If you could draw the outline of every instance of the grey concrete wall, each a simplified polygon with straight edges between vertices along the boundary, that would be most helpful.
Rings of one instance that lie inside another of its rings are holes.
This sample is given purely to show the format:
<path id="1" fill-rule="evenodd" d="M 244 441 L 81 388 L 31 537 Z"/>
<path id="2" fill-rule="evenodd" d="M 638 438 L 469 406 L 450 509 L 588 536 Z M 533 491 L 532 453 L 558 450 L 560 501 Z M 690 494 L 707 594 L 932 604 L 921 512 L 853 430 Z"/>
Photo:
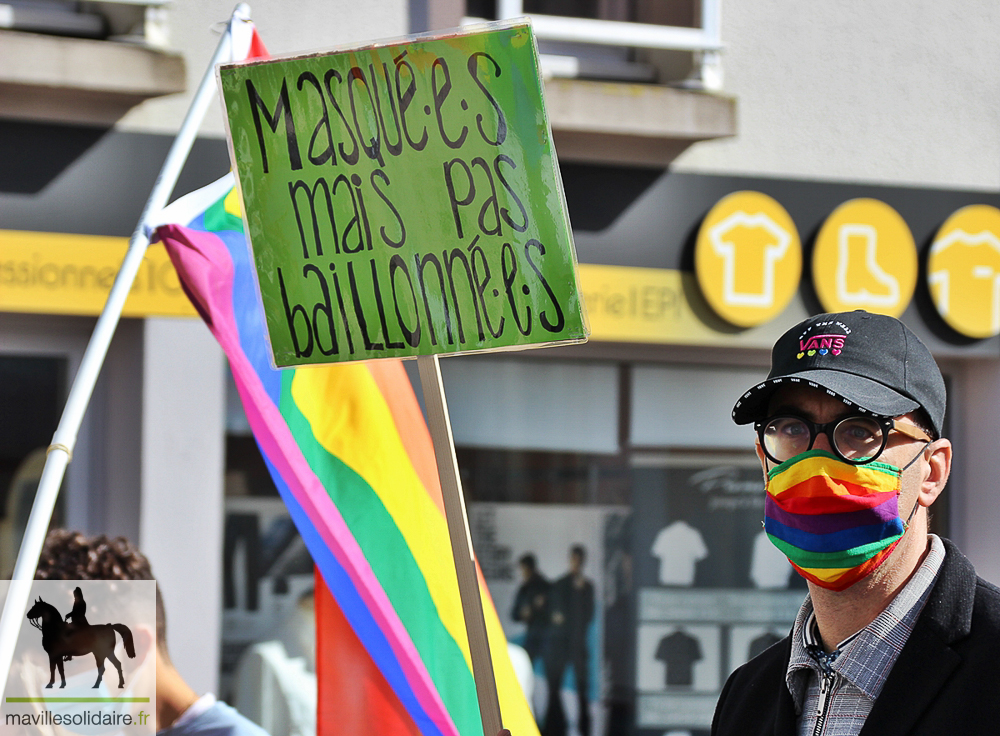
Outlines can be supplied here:
<path id="1" fill-rule="evenodd" d="M 696 144 L 676 161 L 677 170 L 972 188 L 1000 187 L 1000 87 L 1000 5 L 993 0 L 971 0 L 960 4 L 918 0 L 889 0 L 877 3 L 853 0 L 830 3 L 773 2 L 753 3 L 722 0 L 724 92 L 738 97 L 738 133 L 735 139 Z"/>
<path id="2" fill-rule="evenodd" d="M 272 55 L 306 52 L 404 35 L 409 31 L 408 0 L 366 0 L 359 2 L 344 0 L 254 0 L 249 3 L 260 36 Z M 218 24 L 228 20 L 236 4 L 236 0 L 182 0 L 169 5 L 167 20 L 168 46 L 183 53 L 187 66 L 188 93 L 146 101 L 132 110 L 119 123 L 119 128 L 148 132 L 177 132 L 193 92 L 197 88 L 218 42 Z M 221 105 L 212 105 L 202 128 L 202 135 L 224 137 Z"/>
<path id="3" fill-rule="evenodd" d="M 139 544 L 151 561 L 163 595 L 167 613 L 167 638 L 172 660 L 188 683 L 198 692 L 216 691 L 220 652 L 223 504 L 225 387 L 223 353 L 203 323 L 192 319 L 149 319 L 145 321 L 142 411 L 142 453 Z"/>
<path id="4" fill-rule="evenodd" d="M 88 411 L 92 418 L 87 435 L 93 469 L 85 488 L 87 499 L 87 515 L 83 521 L 68 520 L 68 526 L 92 533 L 104 533 L 110 536 L 122 536 L 139 542 L 140 503 L 138 499 L 141 486 L 142 438 L 137 428 L 141 426 L 143 406 L 144 321 L 140 319 L 124 319 L 118 325 L 103 366 Z"/>

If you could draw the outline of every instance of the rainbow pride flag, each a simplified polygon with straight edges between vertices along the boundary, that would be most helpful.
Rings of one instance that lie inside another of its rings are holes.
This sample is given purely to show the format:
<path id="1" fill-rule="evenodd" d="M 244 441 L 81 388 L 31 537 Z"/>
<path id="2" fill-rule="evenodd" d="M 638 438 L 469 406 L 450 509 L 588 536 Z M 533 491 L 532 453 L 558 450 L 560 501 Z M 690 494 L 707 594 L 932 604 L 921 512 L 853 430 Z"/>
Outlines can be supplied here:
<path id="1" fill-rule="evenodd" d="M 481 736 L 482 730 L 467 639 L 430 436 L 401 361 L 382 361 L 279 370 L 272 369 L 233 177 L 228 176 L 173 203 L 165 212 L 158 230 L 190 299 L 226 353 L 251 428 L 274 481 L 336 605 L 317 594 L 318 628 L 319 734 L 420 734 L 426 736 Z M 519 736 L 539 733 L 510 662 L 500 622 L 480 573 L 480 585 L 504 725 Z"/>

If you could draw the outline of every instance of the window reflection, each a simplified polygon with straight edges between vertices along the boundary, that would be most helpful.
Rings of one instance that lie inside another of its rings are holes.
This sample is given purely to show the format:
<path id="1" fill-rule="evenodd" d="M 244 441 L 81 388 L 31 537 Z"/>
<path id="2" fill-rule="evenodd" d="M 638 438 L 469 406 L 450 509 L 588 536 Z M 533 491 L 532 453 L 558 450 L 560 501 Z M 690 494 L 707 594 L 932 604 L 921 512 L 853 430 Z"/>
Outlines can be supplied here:
<path id="1" fill-rule="evenodd" d="M 761 533 L 762 484 L 760 467 L 751 451 L 723 454 L 706 450 L 600 455 L 460 448 L 458 452 L 476 552 L 509 640 L 528 649 L 534 680 L 530 699 L 543 735 L 707 733 L 718 694 L 730 671 L 787 633 L 806 587 Z M 573 553 L 583 549 L 582 565 Z M 583 625 L 582 635 L 567 630 Z"/>

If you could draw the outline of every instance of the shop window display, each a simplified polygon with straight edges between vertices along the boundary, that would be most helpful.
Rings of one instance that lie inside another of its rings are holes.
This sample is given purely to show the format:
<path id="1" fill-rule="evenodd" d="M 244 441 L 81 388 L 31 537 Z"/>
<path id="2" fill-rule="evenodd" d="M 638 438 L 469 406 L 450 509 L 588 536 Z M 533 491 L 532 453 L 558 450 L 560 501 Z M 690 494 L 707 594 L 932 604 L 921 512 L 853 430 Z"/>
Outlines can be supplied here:
<path id="1" fill-rule="evenodd" d="M 719 432 L 703 425 L 698 431 L 724 446 L 675 447 L 656 433 L 684 419 L 676 415 L 694 399 L 656 405 L 657 421 L 632 421 L 617 408 L 664 389 L 663 380 L 690 382 L 692 368 L 613 366 L 611 372 L 564 371 L 554 362 L 530 367 L 499 357 L 482 376 L 475 359 L 463 358 L 463 372 L 451 374 L 452 417 L 508 417 L 492 436 L 516 446 L 538 428 L 519 424 L 538 413 L 552 426 L 575 425 L 550 443 L 562 447 L 580 440 L 587 429 L 568 419 L 556 378 L 588 380 L 586 417 L 607 423 L 599 433 L 618 439 L 617 451 L 526 450 L 508 446 L 484 447 L 482 427 L 456 420 L 456 448 L 475 551 L 509 641 L 522 648 L 528 696 L 543 736 L 702 736 L 707 735 L 717 697 L 729 673 L 786 634 L 806 591 L 803 582 L 762 534 L 763 482 L 751 437 L 731 437 L 728 413 L 718 416 Z M 281 672 L 316 698 L 309 648 L 315 646 L 306 600 L 313 584 L 312 564 L 276 492 L 253 440 L 233 413 L 227 443 L 223 692 L 239 703 L 240 678 L 260 683 L 268 666 Z M 524 376 L 552 390 L 538 391 L 529 412 L 493 407 L 508 394 L 486 390 Z M 310 706 L 290 701 L 269 722 L 274 735 L 303 733 L 293 714 Z M 696 371 L 711 393 L 724 393 L 728 374 L 741 381 L 743 372 L 711 369 Z M 947 533 L 947 510 L 936 519 L 937 533 Z M 275 652 L 298 664 L 274 665 Z M 487 389 L 470 390 L 488 375 Z M 633 429 L 643 446 L 629 443 Z"/>

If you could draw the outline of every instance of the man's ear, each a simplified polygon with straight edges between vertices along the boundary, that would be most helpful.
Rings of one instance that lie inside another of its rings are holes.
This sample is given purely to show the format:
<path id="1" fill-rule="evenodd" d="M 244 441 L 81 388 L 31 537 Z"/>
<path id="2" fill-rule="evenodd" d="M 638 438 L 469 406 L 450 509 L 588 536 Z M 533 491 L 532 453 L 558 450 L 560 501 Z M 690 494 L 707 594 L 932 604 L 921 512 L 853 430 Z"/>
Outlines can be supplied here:
<path id="1" fill-rule="evenodd" d="M 765 481 L 766 481 L 768 469 L 767 465 L 768 461 L 761 445 L 759 437 L 755 437 L 754 445 L 755 451 L 760 462 Z"/>
<path id="2" fill-rule="evenodd" d="M 929 456 L 924 467 L 924 474 L 921 484 L 918 499 L 921 506 L 927 507 L 931 506 L 943 490 L 949 477 L 952 463 L 952 445 L 949 439 L 938 439 L 928 445 Z"/>

